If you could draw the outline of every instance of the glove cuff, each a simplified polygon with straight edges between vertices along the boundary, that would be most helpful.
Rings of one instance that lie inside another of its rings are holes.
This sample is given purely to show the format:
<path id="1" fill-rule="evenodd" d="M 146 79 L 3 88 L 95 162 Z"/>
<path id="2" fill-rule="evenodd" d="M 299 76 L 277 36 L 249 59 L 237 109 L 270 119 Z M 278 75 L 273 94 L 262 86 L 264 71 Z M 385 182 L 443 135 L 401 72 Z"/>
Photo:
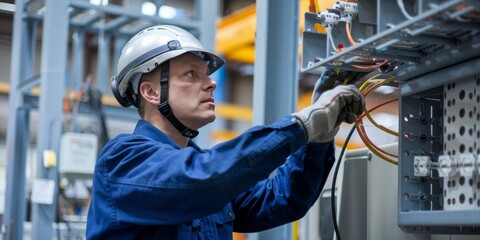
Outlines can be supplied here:
<path id="1" fill-rule="evenodd" d="M 334 126 L 330 126 L 334 124 L 329 124 L 328 114 L 326 109 L 322 109 L 310 107 L 308 107 L 298 112 L 293 114 L 298 118 L 305 130 L 306 136 L 306 140 L 309 141 L 319 138 L 319 135 L 324 135 L 323 131 L 329 132 L 334 130 Z M 323 132 L 321 134 L 319 130 Z M 329 129 L 333 129 L 331 130 L 329 131 Z"/>
<path id="2" fill-rule="evenodd" d="M 309 139 L 309 131 L 308 131 L 306 126 L 305 126 L 304 122 L 297 113 L 292 113 L 292 115 L 294 115 L 297 119 L 298 121 L 297 122 L 301 125 L 304 130 L 305 134 L 305 139 L 308 143 Z"/>

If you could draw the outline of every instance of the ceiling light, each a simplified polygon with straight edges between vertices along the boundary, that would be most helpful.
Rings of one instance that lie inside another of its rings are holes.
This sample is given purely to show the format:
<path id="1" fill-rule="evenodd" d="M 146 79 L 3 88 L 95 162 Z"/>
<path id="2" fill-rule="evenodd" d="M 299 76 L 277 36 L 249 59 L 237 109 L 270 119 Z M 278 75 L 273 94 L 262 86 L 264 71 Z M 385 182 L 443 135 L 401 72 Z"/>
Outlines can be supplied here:
<path id="1" fill-rule="evenodd" d="M 156 5 L 152 2 L 146 1 L 147 2 L 143 2 L 142 6 L 141 11 L 144 15 L 154 16 L 156 13 L 156 9 L 157 9 Z"/>
<path id="2" fill-rule="evenodd" d="M 173 7 L 165 5 L 162 5 L 159 9 L 158 14 L 161 18 L 168 19 L 172 19 L 176 17 L 177 15 L 177 10 Z"/>
<path id="3" fill-rule="evenodd" d="M 108 4 L 108 0 L 90 0 L 90 3 L 94 5 L 100 5 L 104 6 Z"/>

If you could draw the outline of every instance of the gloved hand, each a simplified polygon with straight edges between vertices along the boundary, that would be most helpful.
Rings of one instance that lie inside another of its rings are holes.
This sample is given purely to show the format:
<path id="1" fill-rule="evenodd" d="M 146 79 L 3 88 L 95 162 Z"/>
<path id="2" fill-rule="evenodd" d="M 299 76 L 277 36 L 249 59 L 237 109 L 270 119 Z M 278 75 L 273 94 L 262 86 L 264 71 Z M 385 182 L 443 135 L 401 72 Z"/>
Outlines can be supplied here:
<path id="1" fill-rule="evenodd" d="M 359 80 L 365 76 L 369 72 L 356 72 L 340 70 L 325 68 L 322 73 L 320 77 L 317 81 L 315 85 L 312 97 L 312 103 L 316 101 L 320 96 L 324 92 L 328 90 L 333 89 L 335 86 L 347 84 L 355 84 Z"/>
<path id="2" fill-rule="evenodd" d="M 311 105 L 293 114 L 299 119 L 306 131 L 307 141 L 312 141 L 321 143 L 331 141 L 338 131 L 338 127 L 342 122 L 353 123 L 358 115 L 362 113 L 365 107 L 365 101 L 363 96 L 359 90 L 353 85 L 341 85 L 329 90 L 321 93 L 317 100 Z M 313 101 L 315 98 L 318 89 L 314 89 L 313 96 Z"/>

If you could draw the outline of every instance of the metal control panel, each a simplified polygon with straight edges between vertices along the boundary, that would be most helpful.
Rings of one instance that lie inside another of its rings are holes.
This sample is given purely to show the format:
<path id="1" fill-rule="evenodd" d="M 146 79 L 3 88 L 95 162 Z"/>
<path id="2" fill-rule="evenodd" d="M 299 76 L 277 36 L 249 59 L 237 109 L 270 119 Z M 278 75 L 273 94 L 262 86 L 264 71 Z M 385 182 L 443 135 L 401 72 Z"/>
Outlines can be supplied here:
<path id="1" fill-rule="evenodd" d="M 478 15 L 480 1 L 466 0 L 409 0 L 397 1 L 363 0 L 355 3 L 357 11 L 346 15 L 334 10 L 335 5 L 325 13 L 305 13 L 305 28 L 303 33 L 302 72 L 317 72 L 324 67 L 357 71 L 369 71 L 361 68 L 367 66 L 372 63 L 363 59 L 388 60 L 392 67 L 396 69 L 396 81 L 406 80 L 451 65 L 456 62 L 478 57 L 480 50 L 480 15 Z M 404 8 L 411 16 L 404 16 L 398 6 L 397 2 L 404 2 Z M 333 18 L 338 13 L 338 21 L 330 21 L 324 20 Z M 351 43 L 348 35 L 350 35 L 355 44 Z M 347 35 L 347 27 L 351 33 Z"/>
<path id="2" fill-rule="evenodd" d="M 406 231 L 416 232 L 462 234 L 480 234 L 480 59 L 474 59 L 412 79 L 400 85 L 401 98 L 400 106 L 399 177 L 399 207 L 398 224 Z"/>
<path id="3" fill-rule="evenodd" d="M 398 187 L 398 225 L 406 232 L 438 234 L 480 234 L 480 0 L 400 0 L 394 1 L 364 0 L 360 1 L 338 1 L 330 9 L 317 13 L 306 13 L 303 37 L 302 72 L 319 73 L 325 68 L 362 72 L 376 71 L 395 78 L 393 85 L 399 87 L 399 110 Z"/>

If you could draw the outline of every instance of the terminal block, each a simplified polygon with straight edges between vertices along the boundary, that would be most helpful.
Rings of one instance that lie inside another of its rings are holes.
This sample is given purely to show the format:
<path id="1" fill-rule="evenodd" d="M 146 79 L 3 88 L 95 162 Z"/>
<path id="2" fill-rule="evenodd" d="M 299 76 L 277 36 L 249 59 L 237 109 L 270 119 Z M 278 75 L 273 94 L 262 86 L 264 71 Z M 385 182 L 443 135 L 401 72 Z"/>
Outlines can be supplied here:
<path id="1" fill-rule="evenodd" d="M 428 176 L 430 173 L 431 162 L 429 156 L 415 156 L 414 159 L 414 176 Z"/>
<path id="2" fill-rule="evenodd" d="M 341 13 L 341 18 L 344 20 L 349 21 L 355 17 L 358 13 L 358 4 L 355 2 L 354 2 L 339 1 L 334 4 L 333 8 L 339 10 Z"/>
<path id="3" fill-rule="evenodd" d="M 328 9 L 325 11 L 319 12 L 317 15 L 318 20 L 321 22 L 322 26 L 327 27 L 331 27 L 335 25 L 340 21 L 341 17 L 341 13 L 339 10 L 333 9 Z"/>

